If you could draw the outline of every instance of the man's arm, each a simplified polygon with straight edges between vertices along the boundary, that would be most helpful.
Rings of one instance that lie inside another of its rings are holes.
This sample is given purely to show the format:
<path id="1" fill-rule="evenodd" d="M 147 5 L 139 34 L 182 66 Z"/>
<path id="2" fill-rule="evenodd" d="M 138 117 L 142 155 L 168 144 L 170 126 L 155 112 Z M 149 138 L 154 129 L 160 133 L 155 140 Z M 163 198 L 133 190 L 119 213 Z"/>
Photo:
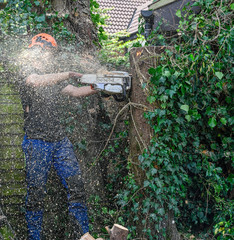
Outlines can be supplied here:
<path id="1" fill-rule="evenodd" d="M 36 87 L 46 86 L 50 86 L 66 80 L 72 77 L 79 78 L 83 75 L 79 73 L 69 72 L 61 72 L 63 73 L 49 74 L 41 75 L 35 74 L 31 74 L 26 80 L 26 84 L 29 85 Z"/>
<path id="2" fill-rule="evenodd" d="M 90 86 L 76 87 L 72 85 L 68 84 L 70 85 L 67 85 L 64 89 L 63 87 L 62 93 L 69 96 L 76 97 L 83 97 L 95 94 L 99 91 L 95 90 L 93 90 Z"/>

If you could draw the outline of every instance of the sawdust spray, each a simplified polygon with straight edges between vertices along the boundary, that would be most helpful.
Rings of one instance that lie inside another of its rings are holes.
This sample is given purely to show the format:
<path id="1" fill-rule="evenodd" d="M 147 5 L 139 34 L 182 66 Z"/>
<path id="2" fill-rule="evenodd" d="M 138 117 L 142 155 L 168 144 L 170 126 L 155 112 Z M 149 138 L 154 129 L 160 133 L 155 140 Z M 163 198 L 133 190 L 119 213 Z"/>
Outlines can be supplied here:
<path id="1" fill-rule="evenodd" d="M 105 144 L 105 140 L 108 138 L 111 128 L 107 127 L 111 121 L 104 106 L 108 105 L 112 112 L 116 113 L 118 104 L 111 99 L 106 103 L 101 100 L 100 95 L 88 97 L 87 99 L 69 99 L 61 98 L 60 102 L 66 115 L 61 122 L 69 124 L 65 126 L 73 143 L 76 148 L 76 152 L 83 174 L 87 196 L 87 200 L 91 196 L 99 195 L 105 198 L 103 171 L 107 171 L 107 163 L 97 164 L 89 171 L 90 164 L 95 161 L 95 157 L 99 154 Z M 15 83 L 16 86 L 20 86 L 27 76 L 34 73 L 40 74 L 66 72 L 70 71 L 84 73 L 91 73 L 104 74 L 115 69 L 108 69 L 100 64 L 97 57 L 87 51 L 81 51 L 72 45 L 62 45 L 53 56 L 52 60 L 37 69 L 31 63 L 40 59 L 40 50 L 35 48 L 31 50 L 27 49 L 30 39 L 26 37 L 22 38 L 18 37 L 12 39 L 5 37 L 0 40 L 0 46 L 1 54 L 0 58 L 2 62 L 7 61 L 7 65 L 10 69 L 5 71 L 2 77 L 11 83 Z M 47 239 L 65 239 L 60 237 L 56 238 L 56 221 L 63 219 L 69 227 L 68 220 L 65 216 L 66 212 L 64 209 L 64 199 L 66 199 L 66 194 L 61 184 L 58 179 L 56 179 L 53 167 L 47 183 L 48 188 L 52 194 L 49 194 L 45 203 L 44 235 L 47 235 Z M 95 212 L 95 206 L 88 206 Z M 100 125 L 106 128 L 100 129 Z M 98 225 L 93 224 L 96 229 Z M 76 82 L 73 83 L 78 86 Z M 111 106 L 110 101 L 113 103 Z"/>

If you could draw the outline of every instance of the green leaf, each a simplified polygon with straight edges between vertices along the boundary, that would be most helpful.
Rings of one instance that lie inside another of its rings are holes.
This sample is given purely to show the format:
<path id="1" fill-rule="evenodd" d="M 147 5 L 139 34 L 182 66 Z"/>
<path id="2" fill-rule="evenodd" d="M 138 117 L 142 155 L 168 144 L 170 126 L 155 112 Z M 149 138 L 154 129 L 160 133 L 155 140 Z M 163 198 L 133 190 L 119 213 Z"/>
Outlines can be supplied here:
<path id="1" fill-rule="evenodd" d="M 38 5 L 39 7 L 40 3 L 39 1 L 35 1 L 34 3 L 37 7 Z"/>
<path id="2" fill-rule="evenodd" d="M 177 17 L 181 18 L 181 10 L 179 10 L 181 9 L 177 10 L 176 15 Z"/>
<path id="3" fill-rule="evenodd" d="M 193 54 L 190 54 L 189 57 L 191 60 L 191 61 L 195 61 L 194 58 Z"/>
<path id="4" fill-rule="evenodd" d="M 44 22 L 45 20 L 45 15 L 41 15 L 41 16 L 35 18 L 37 22 Z"/>
<path id="5" fill-rule="evenodd" d="M 226 125 L 227 121 L 225 118 L 221 118 L 220 120 L 223 125 Z"/>
<path id="6" fill-rule="evenodd" d="M 234 182 L 234 174 L 230 174 L 227 179 L 227 181 L 231 183 L 233 186 Z"/>
<path id="7" fill-rule="evenodd" d="M 158 210 L 158 214 L 162 216 L 164 216 L 165 212 L 164 208 L 159 208 Z"/>
<path id="8" fill-rule="evenodd" d="M 189 111 L 189 106 L 187 105 L 181 105 L 180 109 L 181 109 L 187 112 Z"/>
<path id="9" fill-rule="evenodd" d="M 102 213 L 105 214 L 109 213 L 108 212 L 108 211 L 107 207 L 103 207 L 102 209 Z"/>
<path id="10" fill-rule="evenodd" d="M 216 82 L 216 86 L 220 89 L 224 88 L 222 86 L 222 82 L 218 82 L 217 84 Z"/>
<path id="11" fill-rule="evenodd" d="M 148 102 L 151 104 L 156 101 L 156 98 L 154 96 L 150 96 L 148 97 L 147 98 Z"/>
<path id="12" fill-rule="evenodd" d="M 233 3 L 230 5 L 232 11 L 233 9 L 234 11 L 234 3 Z"/>
<path id="13" fill-rule="evenodd" d="M 150 75 L 153 75 L 158 71 L 154 68 L 150 68 L 148 71 Z"/>
<path id="14" fill-rule="evenodd" d="M 213 128 L 217 125 L 217 121 L 216 121 L 215 117 L 213 117 L 209 119 L 208 123 L 211 128 Z"/>
<path id="15" fill-rule="evenodd" d="M 173 96 L 176 92 L 175 91 L 170 89 L 171 90 L 166 90 L 166 93 L 169 94 L 170 98 L 174 97 Z"/>
<path id="16" fill-rule="evenodd" d="M 185 118 L 189 123 L 191 120 L 191 116 L 190 115 L 186 115 Z"/>
<path id="17" fill-rule="evenodd" d="M 146 180 L 145 182 L 144 180 L 144 187 L 146 187 L 150 185 L 150 182 Z"/>
<path id="18" fill-rule="evenodd" d="M 222 72 L 215 72 L 215 75 L 221 80 L 223 77 L 224 76 Z"/>
<path id="19" fill-rule="evenodd" d="M 171 75 L 170 71 L 168 71 L 166 70 L 163 75 L 167 77 L 170 77 Z"/>
<path id="20" fill-rule="evenodd" d="M 167 95 L 163 95 L 160 97 L 160 101 L 164 102 L 164 103 L 168 100 L 168 96 Z"/>
<path id="21" fill-rule="evenodd" d="M 157 173 L 157 169 L 156 168 L 152 168 L 151 171 L 151 175 L 153 176 Z"/>
<path id="22" fill-rule="evenodd" d="M 181 75 L 180 72 L 176 71 L 175 72 L 173 75 L 174 76 L 177 78 Z"/>
<path id="23" fill-rule="evenodd" d="M 148 84 L 144 83 L 142 85 L 142 89 L 145 89 L 147 85 Z"/>

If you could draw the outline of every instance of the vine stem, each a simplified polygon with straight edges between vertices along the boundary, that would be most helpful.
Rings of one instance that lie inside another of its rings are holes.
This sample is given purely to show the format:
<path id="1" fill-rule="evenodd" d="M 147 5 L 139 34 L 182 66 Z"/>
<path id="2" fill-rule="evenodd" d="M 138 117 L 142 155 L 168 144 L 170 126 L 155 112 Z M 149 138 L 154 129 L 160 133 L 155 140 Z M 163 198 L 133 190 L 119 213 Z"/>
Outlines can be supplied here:
<path id="1" fill-rule="evenodd" d="M 137 193 L 146 188 L 144 186 L 135 191 L 135 193 L 134 193 L 126 204 L 126 205 L 120 207 L 120 209 L 117 216 L 116 217 L 115 221 L 117 221 L 117 219 L 122 210 L 124 206 L 128 205 L 130 203 Z"/>
<path id="2" fill-rule="evenodd" d="M 137 128 L 133 115 L 132 111 L 132 107 L 130 105 L 130 111 L 133 124 L 139 138 L 145 150 L 147 147 L 144 141 L 140 135 L 140 134 Z M 136 139 L 141 149 L 141 144 L 140 146 L 139 142 L 137 138 Z M 142 149 L 141 150 L 142 152 Z"/>
<path id="3" fill-rule="evenodd" d="M 99 159 L 102 154 L 106 148 L 108 144 L 111 139 L 112 136 L 117 123 L 117 121 L 122 112 L 128 108 L 128 107 L 133 106 L 137 108 L 141 108 L 149 110 L 149 108 L 145 105 L 137 103 L 135 103 L 130 101 L 125 105 L 124 105 L 122 109 L 119 111 L 114 120 L 114 124 L 113 126 L 110 134 L 103 149 L 100 152 L 96 158 L 96 160 L 92 163 L 91 167 L 86 171 L 89 172 Z"/>

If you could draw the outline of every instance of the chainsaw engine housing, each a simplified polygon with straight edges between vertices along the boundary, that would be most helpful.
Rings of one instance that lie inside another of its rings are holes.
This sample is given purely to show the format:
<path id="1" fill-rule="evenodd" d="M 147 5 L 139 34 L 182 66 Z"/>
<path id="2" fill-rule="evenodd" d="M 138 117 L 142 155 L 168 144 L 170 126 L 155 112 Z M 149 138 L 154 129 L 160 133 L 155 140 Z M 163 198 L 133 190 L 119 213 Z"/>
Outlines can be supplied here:
<path id="1" fill-rule="evenodd" d="M 114 71 L 112 72 L 108 72 L 108 74 L 84 74 L 80 79 L 80 83 L 88 84 L 92 85 L 94 89 L 102 91 L 106 94 L 109 95 L 113 95 L 114 99 L 118 101 L 122 101 L 126 99 L 129 92 L 131 88 L 131 75 L 128 74 L 130 73 L 119 71 Z"/>

